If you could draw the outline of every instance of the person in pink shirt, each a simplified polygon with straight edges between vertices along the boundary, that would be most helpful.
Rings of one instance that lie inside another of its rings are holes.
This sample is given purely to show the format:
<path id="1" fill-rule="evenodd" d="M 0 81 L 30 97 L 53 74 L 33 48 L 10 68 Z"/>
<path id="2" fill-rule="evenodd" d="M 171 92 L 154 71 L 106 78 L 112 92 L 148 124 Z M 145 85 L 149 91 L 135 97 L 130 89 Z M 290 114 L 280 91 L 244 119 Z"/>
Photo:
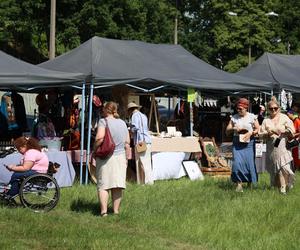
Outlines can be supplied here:
<path id="1" fill-rule="evenodd" d="M 14 172 L 10 180 L 9 184 L 11 185 L 11 189 L 7 193 L 8 197 L 13 197 L 19 193 L 19 179 L 23 177 L 27 177 L 36 173 L 47 173 L 49 162 L 47 155 L 43 152 L 41 152 L 41 147 L 38 142 L 35 138 L 30 138 L 22 136 L 18 138 L 14 141 L 14 144 L 17 149 L 23 156 L 20 165 L 11 165 L 7 166 L 7 169 Z"/>

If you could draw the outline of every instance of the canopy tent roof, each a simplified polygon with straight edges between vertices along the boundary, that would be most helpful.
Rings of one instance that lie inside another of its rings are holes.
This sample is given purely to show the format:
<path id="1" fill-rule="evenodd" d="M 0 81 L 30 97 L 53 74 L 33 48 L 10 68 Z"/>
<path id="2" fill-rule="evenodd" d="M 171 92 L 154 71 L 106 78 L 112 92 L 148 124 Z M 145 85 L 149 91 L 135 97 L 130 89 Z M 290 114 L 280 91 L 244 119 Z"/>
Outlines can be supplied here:
<path id="1" fill-rule="evenodd" d="M 7 54 L 0 50 L 0 89 L 11 89 L 22 90 L 26 91 L 36 87 L 62 86 L 62 84 L 82 85 L 84 78 L 83 74 L 75 73 L 68 73 L 50 70 L 45 69 L 31 64 L 18 59 L 11 56 Z"/>
<path id="2" fill-rule="evenodd" d="M 280 54 L 264 53 L 260 58 L 250 65 L 237 73 L 239 75 L 247 77 L 251 77 L 259 80 L 271 82 L 278 88 L 283 88 L 292 91 L 300 92 L 300 55 L 284 55 Z"/>
<path id="3" fill-rule="evenodd" d="M 272 89 L 271 82 L 265 81 L 258 81 L 222 71 L 206 63 L 193 55 L 179 45 L 152 44 L 139 41 L 119 40 L 94 37 L 78 47 L 50 61 L 45 62 L 39 65 L 44 68 L 84 74 L 87 82 L 92 80 L 95 85 L 106 85 L 129 84 L 146 88 L 148 91 L 159 84 L 170 85 L 174 85 L 186 87 L 194 87 L 200 89 L 221 90 L 235 90 Z"/>

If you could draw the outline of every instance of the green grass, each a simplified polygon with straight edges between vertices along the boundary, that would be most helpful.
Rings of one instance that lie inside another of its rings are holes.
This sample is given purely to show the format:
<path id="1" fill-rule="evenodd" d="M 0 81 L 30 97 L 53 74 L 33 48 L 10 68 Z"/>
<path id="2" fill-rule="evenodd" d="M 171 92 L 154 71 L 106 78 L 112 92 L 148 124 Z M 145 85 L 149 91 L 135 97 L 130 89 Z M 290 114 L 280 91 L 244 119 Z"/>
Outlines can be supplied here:
<path id="1" fill-rule="evenodd" d="M 75 185 L 71 188 L 61 188 L 61 199 L 58 206 L 51 212 L 44 214 L 37 214 L 23 208 L 0 207 L 0 249 L 64 249 L 300 249 L 300 185 L 296 184 L 295 188 L 286 196 L 280 195 L 277 190 L 268 188 L 268 175 L 260 175 L 259 185 L 253 189 L 245 189 L 243 193 L 236 193 L 232 184 L 227 180 L 219 180 L 207 178 L 203 181 L 191 181 L 185 178 L 179 180 L 159 181 L 152 186 L 139 186 L 135 184 L 129 183 L 124 195 L 121 212 L 119 216 L 110 215 L 104 218 L 98 216 L 99 212 L 95 185 L 89 185 L 85 186 Z"/>

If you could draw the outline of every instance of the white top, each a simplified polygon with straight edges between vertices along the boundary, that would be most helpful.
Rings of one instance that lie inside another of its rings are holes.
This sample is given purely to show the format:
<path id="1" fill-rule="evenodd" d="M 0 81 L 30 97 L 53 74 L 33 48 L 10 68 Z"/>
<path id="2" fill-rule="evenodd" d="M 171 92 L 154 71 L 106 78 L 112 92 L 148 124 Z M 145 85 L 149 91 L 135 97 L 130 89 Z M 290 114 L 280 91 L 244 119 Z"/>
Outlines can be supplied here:
<path id="1" fill-rule="evenodd" d="M 250 132 L 252 132 L 254 127 L 254 123 L 257 118 L 257 116 L 251 113 L 247 112 L 248 113 L 244 116 L 243 117 L 238 114 L 233 115 L 231 119 L 232 123 L 233 121 L 234 126 L 236 126 L 240 128 L 248 130 Z"/>

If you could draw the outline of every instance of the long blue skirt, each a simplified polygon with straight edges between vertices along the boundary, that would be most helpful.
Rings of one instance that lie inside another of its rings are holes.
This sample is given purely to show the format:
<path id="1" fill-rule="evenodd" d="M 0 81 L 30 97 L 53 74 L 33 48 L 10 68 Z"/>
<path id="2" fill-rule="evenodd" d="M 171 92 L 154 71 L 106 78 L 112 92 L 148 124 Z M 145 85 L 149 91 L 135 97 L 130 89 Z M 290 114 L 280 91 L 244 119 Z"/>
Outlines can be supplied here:
<path id="1" fill-rule="evenodd" d="M 233 156 L 232 171 L 231 178 L 233 182 L 246 182 L 257 183 L 258 179 L 258 177 L 255 162 L 255 146 L 254 139 L 253 139 L 248 143 L 240 143 L 238 137 L 234 137 L 233 140 Z"/>

